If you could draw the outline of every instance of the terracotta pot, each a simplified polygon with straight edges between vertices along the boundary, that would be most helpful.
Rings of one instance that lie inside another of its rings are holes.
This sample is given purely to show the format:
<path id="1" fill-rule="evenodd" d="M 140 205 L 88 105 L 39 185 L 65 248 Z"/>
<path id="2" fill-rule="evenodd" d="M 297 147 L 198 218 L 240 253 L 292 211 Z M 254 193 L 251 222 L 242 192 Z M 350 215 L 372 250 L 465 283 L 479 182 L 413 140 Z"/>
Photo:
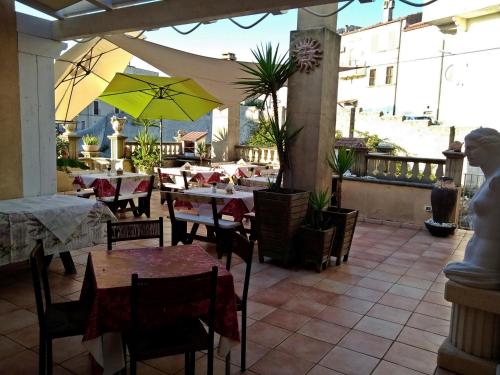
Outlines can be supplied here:
<path id="1" fill-rule="evenodd" d="M 83 144 L 82 147 L 83 151 L 88 152 L 98 152 L 100 148 L 100 145 L 89 145 Z"/>

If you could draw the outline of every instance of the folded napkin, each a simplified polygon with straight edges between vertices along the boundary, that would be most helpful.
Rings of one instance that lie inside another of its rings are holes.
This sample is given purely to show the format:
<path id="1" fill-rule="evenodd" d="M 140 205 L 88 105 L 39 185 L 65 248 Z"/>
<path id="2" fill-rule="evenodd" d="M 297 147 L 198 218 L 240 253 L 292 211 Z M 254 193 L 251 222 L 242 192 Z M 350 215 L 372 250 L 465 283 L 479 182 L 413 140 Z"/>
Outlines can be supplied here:
<path id="1" fill-rule="evenodd" d="M 243 166 L 248 164 L 242 159 L 240 159 L 236 164 L 240 166 Z"/>
<path id="2" fill-rule="evenodd" d="M 190 170 L 191 168 L 191 164 L 188 162 L 186 162 L 181 168 L 186 170 Z"/>

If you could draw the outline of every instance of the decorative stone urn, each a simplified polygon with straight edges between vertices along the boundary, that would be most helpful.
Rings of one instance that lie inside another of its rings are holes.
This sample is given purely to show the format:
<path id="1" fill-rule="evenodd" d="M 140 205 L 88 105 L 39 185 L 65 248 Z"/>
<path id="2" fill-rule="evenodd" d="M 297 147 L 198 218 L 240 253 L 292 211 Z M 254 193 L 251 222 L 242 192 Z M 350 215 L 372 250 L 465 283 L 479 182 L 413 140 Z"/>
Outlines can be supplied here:
<path id="1" fill-rule="evenodd" d="M 88 152 L 98 152 L 100 148 L 100 145 L 89 145 L 83 144 L 82 147 L 83 151 Z"/>
<path id="2" fill-rule="evenodd" d="M 66 132 L 65 133 L 66 135 L 73 134 L 74 134 L 75 131 L 77 126 L 76 122 L 72 121 L 68 121 L 63 124 L 63 126 Z"/>
<path id="3" fill-rule="evenodd" d="M 111 118 L 111 122 L 114 133 L 113 135 L 120 135 L 122 132 L 124 128 L 127 118 L 125 117 L 121 118 L 115 117 L 117 116 L 112 116 Z"/>

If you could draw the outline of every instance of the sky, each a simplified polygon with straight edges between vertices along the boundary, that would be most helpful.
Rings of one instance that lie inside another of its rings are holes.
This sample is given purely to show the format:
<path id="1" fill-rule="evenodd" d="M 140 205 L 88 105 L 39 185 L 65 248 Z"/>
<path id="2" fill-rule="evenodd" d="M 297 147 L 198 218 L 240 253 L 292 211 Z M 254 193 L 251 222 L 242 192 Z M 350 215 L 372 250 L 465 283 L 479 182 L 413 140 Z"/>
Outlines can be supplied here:
<path id="1" fill-rule="evenodd" d="M 251 49 L 258 45 L 270 42 L 274 45 L 278 44 L 284 53 L 288 48 L 290 31 L 295 30 L 297 23 L 297 10 L 291 10 L 282 15 L 270 15 L 257 25 L 249 30 L 242 29 L 226 19 L 210 24 L 204 24 L 188 35 L 181 35 L 172 28 L 168 27 L 145 33 L 148 41 L 189 52 L 201 55 L 218 58 L 225 52 L 234 52 L 239 61 L 252 61 Z M 376 0 L 371 3 L 361 4 L 356 0 L 338 14 L 337 24 L 338 28 L 348 25 L 366 26 L 381 22 L 382 18 L 383 0 Z M 421 11 L 423 8 L 412 7 L 395 0 L 394 18 Z M 49 19 L 53 19 L 24 5 L 16 2 L 16 10 L 25 13 Z M 254 15 L 236 18 L 237 22 L 244 25 L 250 25 L 263 15 Z M 151 69 L 149 65 L 134 57 L 131 62 L 132 65 L 142 68 Z M 182 25 L 177 28 L 182 31 L 190 30 L 194 25 Z M 419 4 L 423 0 L 413 0 Z M 75 42 L 68 42 L 69 47 Z M 339 3 L 340 7 L 346 3 Z"/>

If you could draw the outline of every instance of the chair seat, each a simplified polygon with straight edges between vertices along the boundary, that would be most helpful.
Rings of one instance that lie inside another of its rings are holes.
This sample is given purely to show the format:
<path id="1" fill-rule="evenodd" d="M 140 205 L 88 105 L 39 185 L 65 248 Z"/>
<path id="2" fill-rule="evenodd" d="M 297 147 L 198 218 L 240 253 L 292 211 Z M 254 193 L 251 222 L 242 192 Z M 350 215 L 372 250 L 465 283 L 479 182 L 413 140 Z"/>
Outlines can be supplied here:
<path id="1" fill-rule="evenodd" d="M 140 192 L 142 193 L 124 194 L 120 194 L 118 201 L 128 200 L 136 198 L 147 197 L 148 193 L 146 192 Z M 113 202 L 114 200 L 114 196 L 110 196 L 112 197 L 99 197 L 98 199 L 105 202 Z"/>
<path id="2" fill-rule="evenodd" d="M 54 338 L 72 336 L 82 334 L 84 333 L 85 328 L 89 313 L 89 306 L 79 301 L 68 302 L 51 304 L 47 309 L 47 329 L 50 336 Z"/>
<path id="3" fill-rule="evenodd" d="M 187 214 L 179 212 L 175 214 L 176 220 L 181 221 L 191 222 L 204 225 L 213 226 L 215 225 L 212 216 L 200 215 L 195 215 Z M 241 222 L 235 222 L 233 221 L 220 219 L 218 222 L 220 228 L 225 229 L 232 229 L 241 226 Z"/>
<path id="4" fill-rule="evenodd" d="M 195 319 L 182 322 L 178 322 L 173 326 L 163 329 L 145 333 L 141 332 L 138 337 L 135 337 L 132 344 L 132 337 L 127 336 L 126 339 L 129 349 L 135 356 L 137 360 L 143 360 L 194 351 L 207 350 L 209 345 L 209 336 L 199 319 Z"/>

